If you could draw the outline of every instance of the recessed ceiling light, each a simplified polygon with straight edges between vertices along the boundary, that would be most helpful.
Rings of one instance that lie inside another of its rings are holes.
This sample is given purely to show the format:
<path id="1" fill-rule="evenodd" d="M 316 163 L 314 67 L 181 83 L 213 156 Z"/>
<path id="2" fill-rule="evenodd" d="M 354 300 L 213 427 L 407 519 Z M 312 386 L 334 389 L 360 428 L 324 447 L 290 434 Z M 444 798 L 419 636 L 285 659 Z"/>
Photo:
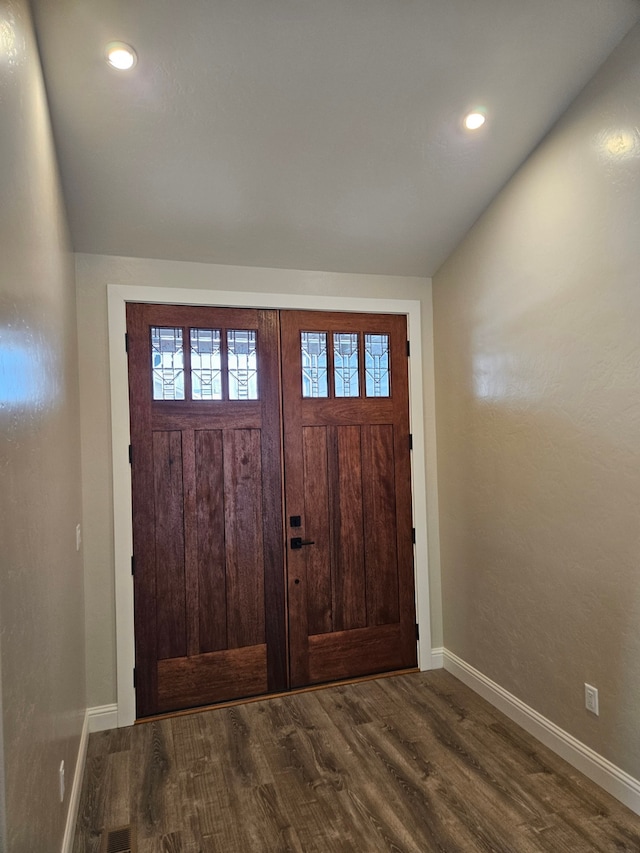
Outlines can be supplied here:
<path id="1" fill-rule="evenodd" d="M 129 70 L 137 63 L 137 56 L 135 50 L 128 44 L 121 42 L 112 42 L 107 45 L 105 53 L 108 63 L 113 67 L 119 70 Z"/>
<path id="2" fill-rule="evenodd" d="M 485 115 L 481 112 L 477 111 L 473 111 L 466 115 L 464 122 L 464 126 L 469 130 L 474 130 L 478 129 L 485 123 L 486 119 Z"/>

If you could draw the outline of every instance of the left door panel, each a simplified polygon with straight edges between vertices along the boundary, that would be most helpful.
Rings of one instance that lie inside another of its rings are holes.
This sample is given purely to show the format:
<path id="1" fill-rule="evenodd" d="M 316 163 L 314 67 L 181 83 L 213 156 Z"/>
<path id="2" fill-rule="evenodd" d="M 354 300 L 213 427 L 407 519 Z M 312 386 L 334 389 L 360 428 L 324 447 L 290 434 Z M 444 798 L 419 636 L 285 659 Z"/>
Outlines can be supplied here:
<path id="1" fill-rule="evenodd" d="M 279 338 L 278 313 L 273 311 L 137 304 L 127 305 L 131 426 L 137 717 L 288 689 L 282 508 Z"/>

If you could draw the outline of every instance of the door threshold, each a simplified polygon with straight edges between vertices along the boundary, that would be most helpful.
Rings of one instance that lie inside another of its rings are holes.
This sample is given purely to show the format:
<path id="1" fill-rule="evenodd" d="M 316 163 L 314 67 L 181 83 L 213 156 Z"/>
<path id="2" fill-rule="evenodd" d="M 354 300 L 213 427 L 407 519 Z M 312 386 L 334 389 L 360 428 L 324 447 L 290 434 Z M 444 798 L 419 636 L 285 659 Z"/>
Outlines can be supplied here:
<path id="1" fill-rule="evenodd" d="M 149 723 L 200 713 L 279 698 L 322 690 L 327 688 L 354 684 L 415 673 L 420 671 L 418 667 L 397 670 L 318 684 L 310 685 L 280 692 L 272 693 L 226 701 L 214 704 L 164 713 L 136 719 L 134 725 Z"/>

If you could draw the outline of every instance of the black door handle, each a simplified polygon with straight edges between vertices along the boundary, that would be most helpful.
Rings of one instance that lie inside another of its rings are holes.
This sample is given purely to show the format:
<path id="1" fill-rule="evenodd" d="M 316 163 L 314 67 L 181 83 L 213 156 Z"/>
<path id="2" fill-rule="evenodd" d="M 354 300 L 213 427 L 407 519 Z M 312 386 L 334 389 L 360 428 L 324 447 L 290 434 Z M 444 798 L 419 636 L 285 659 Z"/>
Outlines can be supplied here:
<path id="1" fill-rule="evenodd" d="M 311 540 L 304 540 L 300 537 L 292 537 L 290 540 L 290 546 L 291 550 L 296 550 L 300 549 L 304 546 L 316 544 Z"/>

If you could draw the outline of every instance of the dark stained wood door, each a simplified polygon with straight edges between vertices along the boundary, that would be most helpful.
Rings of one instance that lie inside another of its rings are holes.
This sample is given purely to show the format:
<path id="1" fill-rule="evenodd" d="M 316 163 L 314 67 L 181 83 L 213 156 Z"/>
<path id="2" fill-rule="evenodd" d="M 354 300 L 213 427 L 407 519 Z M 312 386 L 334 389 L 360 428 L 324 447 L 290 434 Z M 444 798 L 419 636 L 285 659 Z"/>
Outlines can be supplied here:
<path id="1" fill-rule="evenodd" d="M 177 306 L 130 304 L 127 308 L 131 421 L 137 717 L 284 689 L 288 686 L 283 538 L 278 312 Z"/>
<path id="2" fill-rule="evenodd" d="M 406 320 L 403 316 L 208 308 L 130 303 L 127 308 L 132 456 L 137 717 L 344 678 L 416 666 L 406 338 Z"/>
<path id="3" fill-rule="evenodd" d="M 288 545 L 288 612 L 291 686 L 297 686 L 416 666 L 416 643 L 411 500 L 406 318 L 402 316 L 288 311 L 281 314 L 286 521 Z"/>

